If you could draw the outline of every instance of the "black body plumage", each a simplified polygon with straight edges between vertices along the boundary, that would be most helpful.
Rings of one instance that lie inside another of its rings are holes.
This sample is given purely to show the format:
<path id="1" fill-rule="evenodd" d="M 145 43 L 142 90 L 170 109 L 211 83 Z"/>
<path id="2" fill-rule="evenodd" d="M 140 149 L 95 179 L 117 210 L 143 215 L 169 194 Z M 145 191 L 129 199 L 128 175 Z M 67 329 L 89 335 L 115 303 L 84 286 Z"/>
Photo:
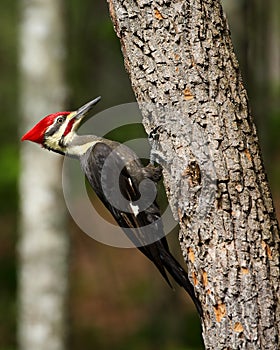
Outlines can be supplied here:
<path id="1" fill-rule="evenodd" d="M 119 225 L 124 229 L 126 234 L 129 238 L 142 253 L 153 262 L 169 285 L 171 285 L 166 273 L 166 269 L 177 283 L 185 289 L 191 297 L 197 308 L 200 315 L 202 314 L 201 306 L 199 301 L 195 295 L 193 286 L 190 282 L 186 272 L 170 252 L 166 238 L 163 233 L 163 229 L 160 217 L 160 211 L 155 199 L 144 211 L 134 212 L 131 207 L 131 203 L 137 201 L 144 194 L 152 190 L 150 181 L 144 181 L 148 179 L 154 182 L 159 181 L 161 176 L 161 168 L 149 165 L 144 167 L 133 151 L 123 145 L 106 139 L 106 143 L 101 141 L 97 142 L 87 150 L 85 154 L 80 157 L 81 166 L 90 184 L 97 195 L 106 207 L 111 213 Z M 115 193 L 116 187 L 116 178 L 118 183 L 121 196 L 118 198 Z M 142 229 L 149 226 L 149 237 Z"/>

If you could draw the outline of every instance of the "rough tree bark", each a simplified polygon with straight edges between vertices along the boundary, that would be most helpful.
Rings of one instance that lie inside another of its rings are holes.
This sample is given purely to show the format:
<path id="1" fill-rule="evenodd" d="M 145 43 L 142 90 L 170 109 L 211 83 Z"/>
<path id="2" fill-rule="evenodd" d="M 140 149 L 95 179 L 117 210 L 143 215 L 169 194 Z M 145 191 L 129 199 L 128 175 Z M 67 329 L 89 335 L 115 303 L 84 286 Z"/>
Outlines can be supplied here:
<path id="1" fill-rule="evenodd" d="M 260 153 L 255 126 L 249 109 L 247 95 L 242 82 L 237 61 L 233 51 L 229 30 L 220 2 L 216 0 L 154 0 L 108 0 L 110 12 L 116 32 L 120 39 L 126 67 L 131 79 L 132 86 L 144 117 L 143 122 L 148 132 L 154 131 L 158 140 L 154 143 L 153 153 L 164 166 L 165 186 L 174 215 L 180 222 L 181 229 L 180 234 L 181 245 L 190 276 L 203 307 L 202 325 L 204 342 L 206 349 L 279 349 L 280 316 L 279 311 L 279 229 Z"/>
<path id="2" fill-rule="evenodd" d="M 18 247 L 19 255 L 18 318 L 18 341 L 20 350 L 61 350 L 65 348 L 65 299 L 67 295 L 67 275 L 68 237 L 65 227 L 65 206 L 62 202 L 61 183 L 61 158 L 50 154 L 42 154 L 41 149 L 23 144 L 21 150 L 20 205 L 21 212 L 20 221 L 20 235 Z M 39 118 L 56 110 L 64 110 L 66 90 L 63 70 L 65 55 L 62 1 L 54 0 L 35 0 L 31 1 L 21 0 L 21 9 L 19 62 L 20 76 L 20 113 L 22 117 L 21 130 L 21 135 L 37 122 Z"/>

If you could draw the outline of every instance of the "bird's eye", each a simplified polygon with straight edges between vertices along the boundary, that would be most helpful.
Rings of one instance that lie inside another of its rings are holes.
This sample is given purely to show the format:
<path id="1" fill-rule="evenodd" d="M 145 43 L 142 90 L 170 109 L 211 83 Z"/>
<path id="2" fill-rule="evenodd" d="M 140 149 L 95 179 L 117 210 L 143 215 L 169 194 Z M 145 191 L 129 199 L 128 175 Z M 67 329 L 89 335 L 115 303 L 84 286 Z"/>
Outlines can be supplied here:
<path id="1" fill-rule="evenodd" d="M 63 117 L 58 117 L 56 121 L 57 123 L 62 124 L 64 122 L 65 118 Z"/>

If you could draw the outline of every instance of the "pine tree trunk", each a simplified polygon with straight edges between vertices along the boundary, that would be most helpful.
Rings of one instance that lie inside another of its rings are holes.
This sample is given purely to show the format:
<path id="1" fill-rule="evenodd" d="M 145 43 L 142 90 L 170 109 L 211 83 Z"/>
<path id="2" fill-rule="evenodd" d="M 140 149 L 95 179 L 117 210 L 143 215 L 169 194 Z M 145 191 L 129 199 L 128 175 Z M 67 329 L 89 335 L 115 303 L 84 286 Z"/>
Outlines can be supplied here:
<path id="1" fill-rule="evenodd" d="M 20 350 L 63 350 L 65 346 L 66 321 L 65 312 L 65 300 L 67 296 L 67 277 L 68 237 L 65 227 L 65 206 L 62 201 L 61 184 L 61 158 L 52 154 L 42 154 L 42 150 L 29 144 L 23 144 L 21 150 L 20 207 L 20 234 L 18 247 L 19 257 L 18 314 L 18 342 Z M 29 129 L 42 117 L 54 111 L 64 109 L 66 90 L 63 71 L 65 54 L 62 8 L 62 2 L 57 0 L 46 1 L 42 0 L 26 1 L 22 0 L 21 8 L 19 64 L 20 72 L 20 115 L 22 116 L 21 135 Z"/>
<path id="2" fill-rule="evenodd" d="M 165 185 L 174 216 L 180 221 L 181 230 L 180 234 L 181 246 L 195 290 L 203 306 L 202 326 L 204 342 L 207 349 L 279 349 L 279 333 L 280 329 L 279 300 L 279 229 L 260 153 L 255 126 L 249 109 L 247 95 L 242 82 L 237 61 L 233 51 L 229 30 L 220 2 L 216 0 L 184 0 L 172 1 L 168 0 L 146 1 L 109 0 L 109 8 L 116 32 L 120 39 L 126 67 L 131 79 L 132 86 L 144 117 L 143 122 L 149 134 L 152 130 L 155 140 L 153 150 L 154 155 L 164 166 Z"/>

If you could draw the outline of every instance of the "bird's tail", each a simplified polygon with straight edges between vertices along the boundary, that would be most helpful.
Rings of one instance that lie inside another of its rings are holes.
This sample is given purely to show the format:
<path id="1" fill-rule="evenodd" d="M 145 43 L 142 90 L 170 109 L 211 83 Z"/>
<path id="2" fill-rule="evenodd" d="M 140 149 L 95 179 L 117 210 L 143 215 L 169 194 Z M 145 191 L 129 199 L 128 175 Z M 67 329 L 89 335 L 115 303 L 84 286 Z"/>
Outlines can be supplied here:
<path id="1" fill-rule="evenodd" d="M 161 259 L 163 264 L 165 268 L 173 278 L 179 285 L 183 287 L 190 296 L 194 303 L 200 316 L 202 316 L 202 311 L 201 304 L 199 300 L 196 296 L 194 290 L 194 288 L 190 281 L 187 273 L 179 263 L 172 255 L 169 251 L 163 250 L 161 252 Z"/>
<path id="2" fill-rule="evenodd" d="M 166 270 L 180 286 L 183 287 L 190 296 L 194 303 L 197 309 L 200 316 L 202 316 L 202 310 L 200 302 L 196 296 L 194 290 L 194 288 L 190 281 L 187 273 L 175 258 L 174 258 L 169 250 L 167 242 L 165 237 L 149 245 L 145 246 L 138 247 L 138 249 L 152 261 L 158 269 L 161 274 L 167 283 L 172 287 L 167 275 Z"/>

